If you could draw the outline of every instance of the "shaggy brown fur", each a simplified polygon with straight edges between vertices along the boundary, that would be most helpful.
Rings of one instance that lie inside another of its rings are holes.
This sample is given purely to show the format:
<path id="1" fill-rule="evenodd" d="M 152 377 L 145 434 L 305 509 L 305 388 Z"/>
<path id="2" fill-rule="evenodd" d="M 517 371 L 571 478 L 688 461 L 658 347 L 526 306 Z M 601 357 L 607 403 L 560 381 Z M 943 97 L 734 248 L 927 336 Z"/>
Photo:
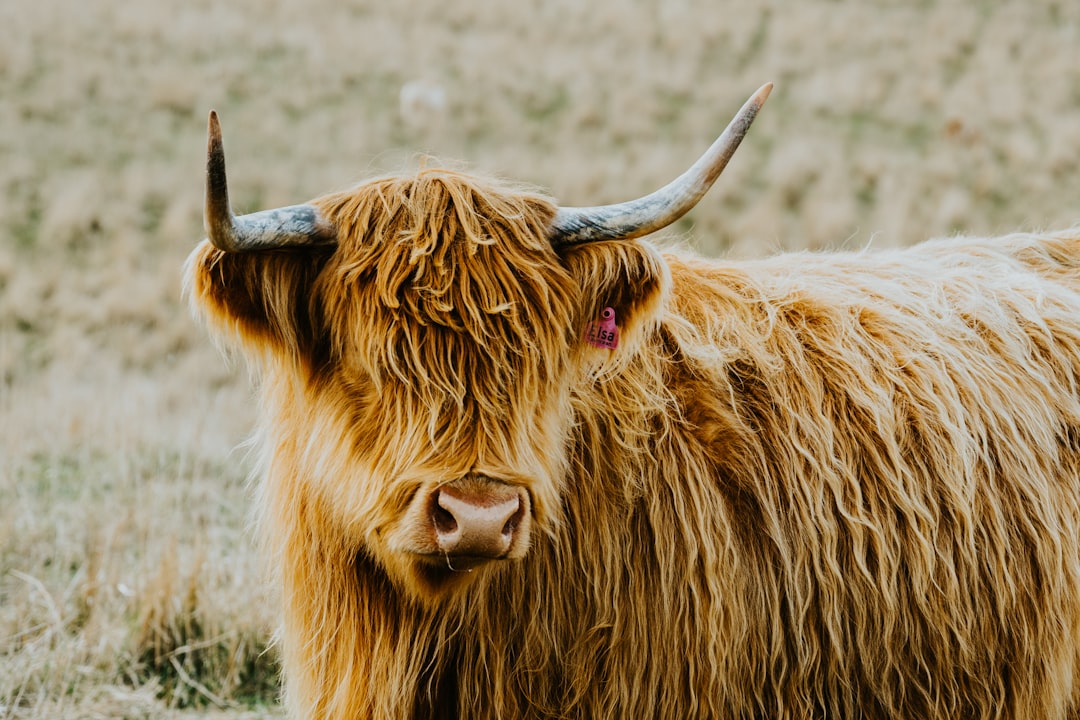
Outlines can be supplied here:
<path id="1" fill-rule="evenodd" d="M 227 346 L 239 346 L 262 375 L 260 529 L 282 596 L 282 648 L 288 707 L 294 717 L 679 718 L 683 717 L 1076 718 L 1080 592 L 1080 234 L 935 241 L 897 252 L 786 255 L 749 263 L 712 262 L 631 240 L 553 250 L 544 236 L 555 206 L 541 195 L 447 171 L 424 170 L 412 176 L 379 180 L 316 203 L 340 230 L 337 247 L 226 255 L 203 243 L 188 261 L 187 282 L 192 302 Z M 418 491 L 476 472 L 528 488 L 537 527 L 525 557 L 466 572 L 426 577 L 395 549 L 403 510 Z M 583 328 L 607 305 L 615 308 L 623 338 L 614 352 L 583 343 Z"/>

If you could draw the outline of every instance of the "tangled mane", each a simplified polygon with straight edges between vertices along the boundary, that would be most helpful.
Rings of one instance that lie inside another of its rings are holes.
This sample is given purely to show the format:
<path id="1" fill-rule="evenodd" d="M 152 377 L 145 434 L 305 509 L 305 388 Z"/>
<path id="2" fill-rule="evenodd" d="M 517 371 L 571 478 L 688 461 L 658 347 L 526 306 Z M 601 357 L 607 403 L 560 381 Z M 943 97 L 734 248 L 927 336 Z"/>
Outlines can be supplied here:
<path id="1" fill-rule="evenodd" d="M 1075 700 L 1080 599 L 1080 444 L 1080 240 L 1070 233 L 932 241 L 908 250 L 875 253 L 786 255 L 738 265 L 670 257 L 677 288 L 670 314 L 690 321 L 673 327 L 689 365 L 704 372 L 706 387 L 691 372 L 673 382 L 714 478 L 724 507 L 738 510 L 717 535 L 738 551 L 722 595 L 730 611 L 762 613 L 734 623 L 742 680 L 725 679 L 728 707 L 772 717 L 1058 717 Z"/>

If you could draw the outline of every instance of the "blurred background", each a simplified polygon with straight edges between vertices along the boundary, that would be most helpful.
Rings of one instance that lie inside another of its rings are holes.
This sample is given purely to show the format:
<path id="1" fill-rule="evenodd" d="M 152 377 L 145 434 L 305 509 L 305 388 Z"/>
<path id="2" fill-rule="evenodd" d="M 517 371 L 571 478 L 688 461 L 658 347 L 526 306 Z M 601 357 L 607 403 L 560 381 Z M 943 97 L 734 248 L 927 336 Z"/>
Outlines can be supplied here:
<path id="1" fill-rule="evenodd" d="M 214 107 L 222 116 L 234 205 L 239 212 L 296 203 L 411 164 L 424 153 L 541 186 L 566 205 L 618 202 L 652 190 L 679 174 L 706 148 L 745 99 L 764 82 L 775 81 L 774 93 L 727 171 L 704 201 L 671 231 L 709 255 L 735 260 L 778 252 L 903 246 L 931 236 L 1069 227 L 1080 219 L 1080 4 L 1069 0 L 796 0 L 552 0 L 508 3 L 423 1 L 8 0 L 0 5 L 0 718 L 276 717 L 276 664 L 269 643 L 272 614 L 251 547 L 243 440 L 256 413 L 248 378 L 213 349 L 180 300 L 180 265 L 201 236 L 206 115 Z"/>

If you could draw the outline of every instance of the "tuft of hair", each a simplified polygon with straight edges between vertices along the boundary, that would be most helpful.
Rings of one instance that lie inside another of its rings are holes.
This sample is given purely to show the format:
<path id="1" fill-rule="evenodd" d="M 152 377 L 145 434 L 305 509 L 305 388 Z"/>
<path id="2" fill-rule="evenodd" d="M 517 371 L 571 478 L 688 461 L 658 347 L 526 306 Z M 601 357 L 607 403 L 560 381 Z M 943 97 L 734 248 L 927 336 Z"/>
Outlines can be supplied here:
<path id="1" fill-rule="evenodd" d="M 338 248 L 315 290 L 322 300 L 324 326 L 337 356 L 358 362 L 379 387 L 397 381 L 414 387 L 430 407 L 451 400 L 459 409 L 473 400 L 487 410 L 506 409 L 514 383 L 552 383 L 569 348 L 570 328 L 558 318 L 572 318 L 570 278 L 562 268 L 545 234 L 556 209 L 549 198 L 528 189 L 443 168 L 421 168 L 414 176 L 381 178 L 364 184 L 362 192 L 352 191 L 326 196 L 315 203 L 338 228 Z"/>

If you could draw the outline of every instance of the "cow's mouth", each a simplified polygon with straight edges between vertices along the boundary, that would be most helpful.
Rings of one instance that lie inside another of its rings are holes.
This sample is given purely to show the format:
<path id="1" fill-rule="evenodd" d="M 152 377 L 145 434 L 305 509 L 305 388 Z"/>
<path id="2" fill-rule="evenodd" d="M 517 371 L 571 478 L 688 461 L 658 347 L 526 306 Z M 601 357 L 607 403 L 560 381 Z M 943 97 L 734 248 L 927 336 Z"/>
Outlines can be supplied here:
<path id="1" fill-rule="evenodd" d="M 472 555 L 418 554 L 413 554 L 414 560 L 413 566 L 417 577 L 429 590 L 437 591 L 462 582 L 466 582 L 474 576 L 474 571 L 485 566 L 496 564 L 506 558 L 500 558 Z"/>
<path id="2" fill-rule="evenodd" d="M 418 554 L 417 557 L 420 565 L 449 572 L 470 572 L 476 568 L 495 561 L 505 559 L 505 557 L 496 557 L 475 555 Z"/>

